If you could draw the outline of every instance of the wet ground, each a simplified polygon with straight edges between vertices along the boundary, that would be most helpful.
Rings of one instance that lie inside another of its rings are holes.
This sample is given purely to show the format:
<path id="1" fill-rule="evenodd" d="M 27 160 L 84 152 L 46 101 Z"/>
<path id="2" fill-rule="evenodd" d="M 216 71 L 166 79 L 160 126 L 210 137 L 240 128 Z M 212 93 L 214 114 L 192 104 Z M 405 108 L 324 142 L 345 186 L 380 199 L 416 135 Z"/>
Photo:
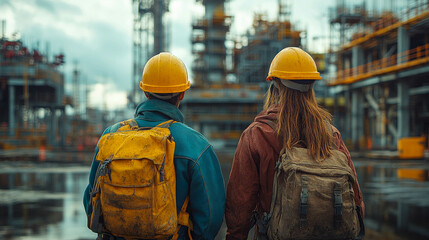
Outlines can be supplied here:
<path id="1" fill-rule="evenodd" d="M 82 200 L 83 191 L 87 184 L 90 163 L 83 163 L 79 164 L 7 162 L 0 162 L 0 239 L 10 240 L 23 239 L 68 239 L 72 240 L 95 239 L 95 234 L 86 228 L 86 216 L 83 209 Z M 429 160 L 373 160 L 363 159 L 354 161 L 366 204 L 366 217 L 367 235 L 364 239 L 429 239 Z M 231 165 L 225 157 L 221 157 L 222 167 L 226 183 Z M 225 228 L 223 227 L 217 239 L 223 239 L 225 234 Z"/>

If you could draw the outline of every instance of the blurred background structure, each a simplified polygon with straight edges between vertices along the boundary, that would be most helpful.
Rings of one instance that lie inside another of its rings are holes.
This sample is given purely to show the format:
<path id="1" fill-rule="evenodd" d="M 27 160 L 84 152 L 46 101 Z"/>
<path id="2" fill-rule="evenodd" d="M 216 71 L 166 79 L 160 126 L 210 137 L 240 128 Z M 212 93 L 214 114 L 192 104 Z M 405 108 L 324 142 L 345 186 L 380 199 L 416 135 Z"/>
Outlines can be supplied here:
<path id="1" fill-rule="evenodd" d="M 2 137 L 0 143 L 0 148 L 4 149 L 8 149 L 16 147 L 38 147 L 43 145 L 56 146 L 64 146 L 66 136 L 65 109 L 65 104 L 72 104 L 64 93 L 64 77 L 60 69 L 65 57 L 60 53 L 50 57 L 49 52 L 42 54 L 39 48 L 30 49 L 26 46 L 18 39 L 6 39 L 4 30 L 6 26 L 6 21 L 2 20 L 2 35 L 0 39 L 0 80 L 2 85 L 0 95 L 1 100 L 0 109 L 2 113 L 0 119 L 1 124 L 0 129 L 0 134 Z"/>
<path id="2" fill-rule="evenodd" d="M 94 236 L 85 226 L 86 217 L 81 212 L 81 195 L 98 138 L 104 129 L 113 123 L 131 118 L 134 108 L 145 99 L 139 87 L 142 71 L 148 59 L 163 51 L 170 51 L 185 60 L 192 85 L 180 106 L 187 124 L 208 138 L 218 155 L 227 182 L 235 148 L 242 133 L 261 110 L 268 84 L 265 80 L 271 61 L 280 50 L 286 47 L 301 47 L 312 55 L 323 78 L 315 84 L 314 90 L 319 104 L 333 114 L 334 124 L 340 131 L 353 159 L 364 195 L 366 210 L 367 239 L 429 239 L 429 149 L 429 0 L 330 0 L 317 9 L 308 5 L 303 12 L 293 13 L 294 6 L 302 3 L 285 0 L 263 1 L 257 11 L 245 13 L 252 21 L 245 27 L 242 13 L 232 10 L 231 5 L 240 0 L 188 0 L 188 5 L 183 8 L 185 0 L 128 0 L 128 19 L 112 19 L 92 9 L 88 10 L 93 18 L 99 18 L 105 21 L 94 26 L 108 29 L 107 24 L 129 25 L 130 35 L 114 33 L 129 43 L 125 49 L 115 45 L 113 33 L 107 43 L 94 41 L 89 50 L 67 49 L 53 53 L 49 42 L 41 46 L 38 38 L 33 42 L 16 34 L 6 34 L 9 12 L 2 12 L 2 7 L 15 6 L 20 3 L 0 3 L 1 20 L 0 57 L 0 193 L 0 238 L 17 239 L 30 236 L 39 239 L 89 239 Z M 129 76 L 116 76 L 107 69 L 113 65 L 123 67 L 124 58 L 130 58 Z M 76 42 L 83 47 L 82 40 L 98 34 L 68 26 L 69 34 L 84 33 Z M 319 16 L 319 22 L 309 26 L 293 18 L 294 14 L 307 19 L 311 14 Z M 115 57 L 106 59 L 88 53 L 99 47 L 104 51 L 113 51 Z M 88 74 L 87 62 L 96 62 L 102 67 L 91 69 L 103 77 Z M 108 90 L 109 83 L 111 88 L 127 87 L 127 94 L 117 95 Z M 126 102 L 128 107 L 112 110 L 109 105 L 113 102 Z M 172 21 L 173 17 L 189 18 L 189 24 L 184 26 Z M 328 28 L 314 35 L 314 26 L 319 24 Z M 69 56 L 82 50 L 84 58 L 74 59 Z M 180 42 L 184 34 L 179 29 L 190 28 L 185 37 L 186 43 Z M 224 226 L 216 239 L 223 239 L 226 231 Z M 241 7 L 257 1 L 242 1 Z M 54 216 L 46 219 L 40 217 L 41 213 Z M 262 7 L 265 3 L 271 7 L 268 12 Z M 177 48 L 177 42 L 190 47 Z M 99 87 L 99 95 L 94 94 L 94 87 Z M 188 11 L 189 6 L 195 7 L 197 11 Z M 124 9 L 113 9 L 112 14 Z M 307 5 L 316 1 L 303 1 Z"/>
<path id="3" fill-rule="evenodd" d="M 143 96 L 139 87 L 139 83 L 141 80 L 142 70 L 147 60 L 161 52 L 168 50 L 170 34 L 169 26 L 164 16 L 169 10 L 169 4 L 170 0 L 160 0 L 156 1 L 148 0 L 132 0 L 133 20 L 133 69 L 131 89 L 132 88 L 131 94 L 128 97 L 131 106 L 134 107 L 143 100 Z"/>
<path id="4" fill-rule="evenodd" d="M 195 57 L 192 67 L 195 83 L 180 106 L 187 120 L 187 124 L 201 132 L 211 140 L 215 147 L 233 151 L 243 130 L 252 122 L 254 118 L 262 109 L 264 95 L 268 85 L 265 80 L 271 61 L 278 52 L 286 46 L 301 46 L 301 31 L 295 29 L 289 18 L 290 8 L 288 1 L 282 0 L 277 1 L 278 12 L 277 19 L 269 22 L 267 14 L 255 13 L 252 26 L 243 36 L 231 36 L 228 31 L 233 17 L 226 13 L 224 1 L 205 0 L 200 2 L 204 5 L 205 11 L 204 17 L 193 22 L 192 41 L 192 50 Z M 232 42 L 232 48 L 226 48 L 227 41 Z"/>
<path id="5" fill-rule="evenodd" d="M 404 138 L 428 136 L 429 132 L 429 27 L 429 6 L 427 1 L 407 1 L 406 5 L 396 1 L 385 1 L 381 9 L 376 8 L 377 0 L 373 3 L 366 1 L 356 3 L 356 1 L 338 1 L 334 9 L 330 9 L 331 43 L 328 55 L 329 61 L 333 63 L 335 68 L 334 74 L 330 75 L 327 82 L 333 94 L 344 102 L 344 107 L 342 111 L 337 107 L 333 115 L 338 116 L 336 124 L 342 131 L 343 138 L 347 141 L 350 148 L 360 150 L 398 150 L 397 146 Z M 422 142 L 421 138 L 416 142 Z"/>

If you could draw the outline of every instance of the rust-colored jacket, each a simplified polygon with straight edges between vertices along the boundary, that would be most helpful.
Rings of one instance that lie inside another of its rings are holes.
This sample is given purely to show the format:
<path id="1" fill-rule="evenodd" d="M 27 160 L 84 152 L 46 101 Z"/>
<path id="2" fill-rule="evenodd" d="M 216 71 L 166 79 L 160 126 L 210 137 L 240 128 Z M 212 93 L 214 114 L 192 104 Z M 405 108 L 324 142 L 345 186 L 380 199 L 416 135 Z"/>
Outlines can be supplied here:
<path id="1" fill-rule="evenodd" d="M 264 122 L 268 120 L 272 121 L 276 121 L 278 116 L 278 106 L 273 106 L 262 112 L 256 117 L 254 122 L 243 132 L 236 151 L 227 187 L 226 206 L 225 215 L 227 227 L 227 235 L 226 239 L 247 239 L 248 233 L 252 226 L 251 219 L 253 210 L 257 210 L 260 213 L 269 212 L 271 203 L 275 164 L 278 160 L 282 145 L 277 135 L 271 127 Z M 356 177 L 356 172 L 348 150 L 341 138 L 339 131 L 333 126 L 334 136 L 334 141 L 338 150 L 344 153 L 347 157 L 350 166 Z M 364 209 L 364 205 L 361 191 L 357 182 L 353 187 L 355 194 L 355 200 L 356 204 Z"/>

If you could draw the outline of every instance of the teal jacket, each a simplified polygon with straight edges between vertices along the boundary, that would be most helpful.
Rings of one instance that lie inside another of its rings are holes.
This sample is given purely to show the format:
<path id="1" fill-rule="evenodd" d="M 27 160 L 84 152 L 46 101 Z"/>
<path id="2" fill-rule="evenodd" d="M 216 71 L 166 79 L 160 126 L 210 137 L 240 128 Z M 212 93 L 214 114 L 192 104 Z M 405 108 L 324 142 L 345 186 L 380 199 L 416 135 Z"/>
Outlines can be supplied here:
<path id="1" fill-rule="evenodd" d="M 193 239 L 214 239 L 220 228 L 223 220 L 225 201 L 225 190 L 224 183 L 219 163 L 211 145 L 208 142 L 203 135 L 183 124 L 184 116 L 177 107 L 164 101 L 154 99 L 143 102 L 136 109 L 135 119 L 140 127 L 152 127 L 171 119 L 178 121 L 170 126 L 170 130 L 175 142 L 174 162 L 176 173 L 176 183 L 177 211 L 179 212 L 188 194 L 190 198 L 188 209 L 193 226 Z M 90 194 L 99 162 L 94 159 L 99 150 L 97 145 L 91 168 L 89 179 L 89 183 L 84 193 L 83 202 L 87 215 L 91 214 L 92 210 L 90 203 Z M 116 131 L 119 127 L 119 122 L 105 129 L 104 134 Z M 179 232 L 179 239 L 187 239 L 187 227 L 182 227 Z"/>

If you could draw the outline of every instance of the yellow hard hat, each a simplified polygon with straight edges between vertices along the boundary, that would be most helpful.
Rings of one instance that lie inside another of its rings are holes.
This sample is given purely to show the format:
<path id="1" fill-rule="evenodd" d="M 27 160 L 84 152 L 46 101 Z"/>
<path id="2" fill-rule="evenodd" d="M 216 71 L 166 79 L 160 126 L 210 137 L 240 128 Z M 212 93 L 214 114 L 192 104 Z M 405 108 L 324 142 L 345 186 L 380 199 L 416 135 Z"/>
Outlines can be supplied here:
<path id="1" fill-rule="evenodd" d="M 142 79 L 140 83 L 140 87 L 143 91 L 153 93 L 173 93 L 184 92 L 190 88 L 190 81 L 188 80 L 186 67 L 184 63 L 177 57 L 171 54 L 172 53 L 163 52 L 153 57 L 146 63 L 144 68 L 143 73 Z"/>
<path id="2" fill-rule="evenodd" d="M 272 61 L 270 66 L 269 73 L 266 79 L 267 81 L 271 81 L 273 78 L 277 78 L 287 80 L 318 80 L 322 79 L 318 71 L 315 63 L 312 57 L 307 53 L 301 49 L 296 47 L 289 47 L 283 49 L 276 55 Z"/>

